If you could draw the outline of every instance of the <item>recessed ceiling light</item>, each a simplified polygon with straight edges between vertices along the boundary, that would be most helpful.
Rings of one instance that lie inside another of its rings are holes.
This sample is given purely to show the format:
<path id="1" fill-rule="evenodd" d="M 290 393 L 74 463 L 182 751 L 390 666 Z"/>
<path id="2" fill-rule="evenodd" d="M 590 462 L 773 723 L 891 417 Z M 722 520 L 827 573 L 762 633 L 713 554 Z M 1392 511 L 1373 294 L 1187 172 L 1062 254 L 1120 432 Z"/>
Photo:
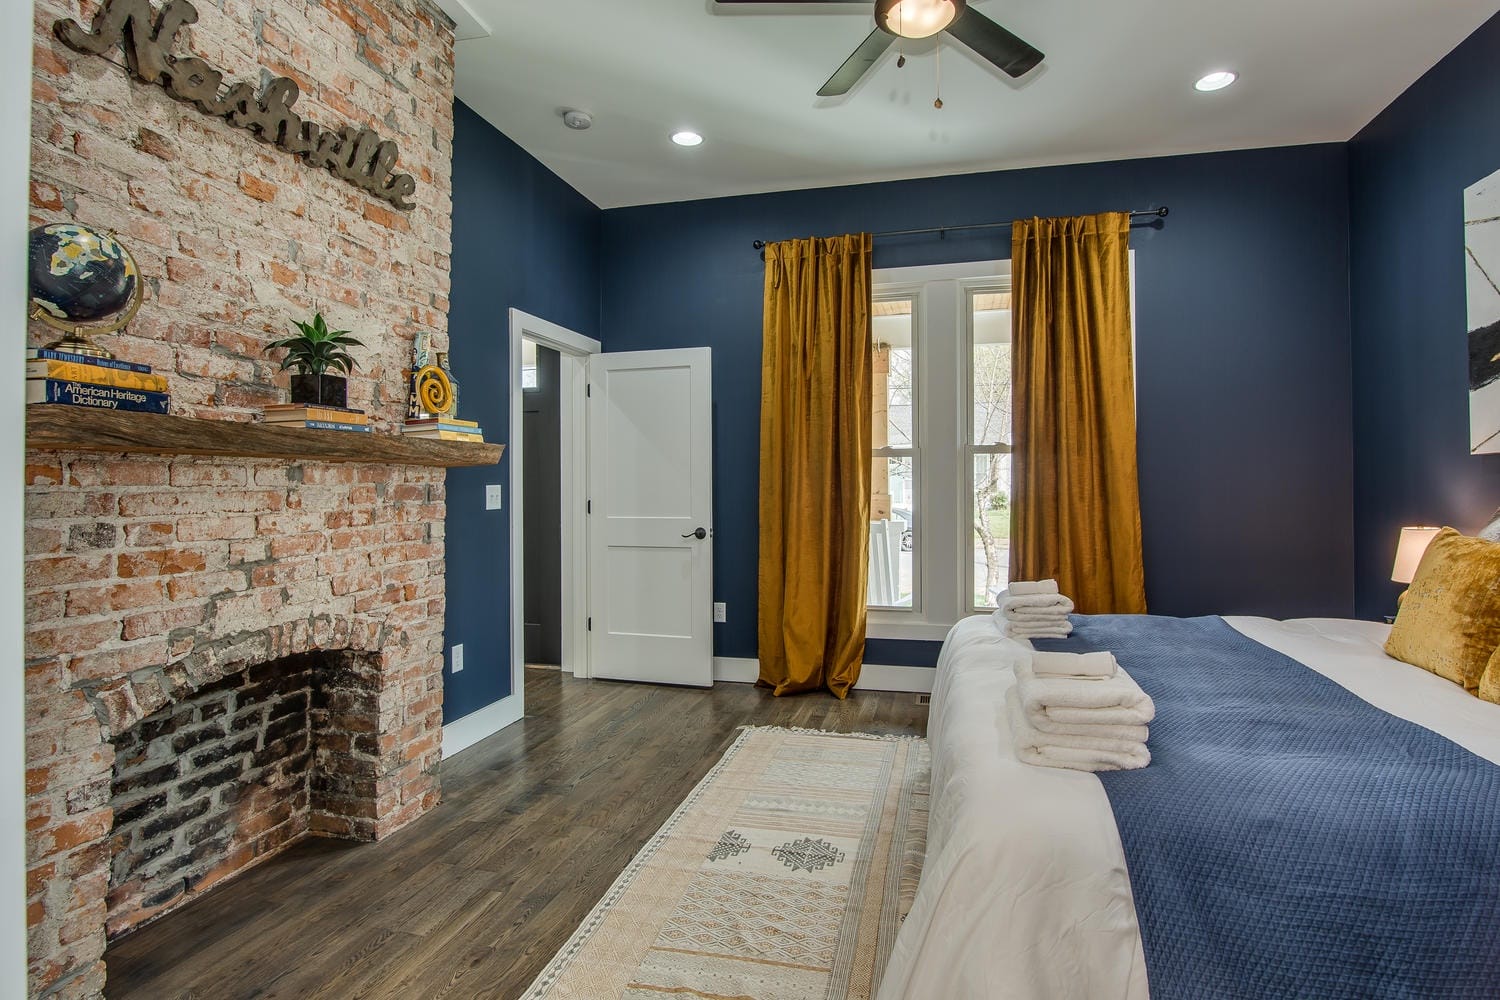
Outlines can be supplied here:
<path id="1" fill-rule="evenodd" d="M 691 147 L 699 145 L 704 141 L 702 135 L 690 130 L 681 130 L 674 133 L 671 137 L 672 141 L 680 146 Z"/>
<path id="2" fill-rule="evenodd" d="M 1201 92 L 1210 92 L 1223 89 L 1234 83 L 1237 79 L 1237 74 L 1230 71 L 1217 71 L 1208 74 L 1199 79 L 1195 84 L 1195 89 Z"/>

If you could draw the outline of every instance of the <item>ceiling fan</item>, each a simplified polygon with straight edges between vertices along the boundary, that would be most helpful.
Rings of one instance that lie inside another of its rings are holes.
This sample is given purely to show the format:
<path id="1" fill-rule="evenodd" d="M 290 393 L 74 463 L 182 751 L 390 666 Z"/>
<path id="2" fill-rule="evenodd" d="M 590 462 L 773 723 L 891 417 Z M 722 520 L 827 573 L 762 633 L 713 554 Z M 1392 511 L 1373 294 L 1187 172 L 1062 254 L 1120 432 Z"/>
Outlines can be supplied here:
<path id="1" fill-rule="evenodd" d="M 818 97 L 846 95 L 897 38 L 924 38 L 946 31 L 1011 77 L 1020 78 L 1043 60 L 1043 53 L 994 21 L 969 8 L 966 0 L 877 0 L 874 4 L 875 29 L 818 91 Z M 762 4 L 786 5 L 787 0 L 715 0 L 720 6 Z M 804 3 L 866 3 L 870 0 L 800 0 Z"/>

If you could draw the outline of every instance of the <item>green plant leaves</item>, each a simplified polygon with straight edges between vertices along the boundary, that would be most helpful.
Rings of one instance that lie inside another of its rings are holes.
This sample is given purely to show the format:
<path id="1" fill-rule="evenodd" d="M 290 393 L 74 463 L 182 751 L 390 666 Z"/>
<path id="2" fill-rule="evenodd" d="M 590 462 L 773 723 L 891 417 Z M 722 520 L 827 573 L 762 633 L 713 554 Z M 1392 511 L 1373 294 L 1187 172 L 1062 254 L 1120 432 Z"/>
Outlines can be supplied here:
<path id="1" fill-rule="evenodd" d="M 285 338 L 271 343 L 266 350 L 285 349 L 287 353 L 280 366 L 281 370 L 292 370 L 299 374 L 321 375 L 329 372 L 350 374 L 357 365 L 356 359 L 345 348 L 365 346 L 361 341 L 351 336 L 349 330 L 330 330 L 321 312 L 315 314 L 311 323 L 295 321 L 294 325 L 300 332 L 300 336 Z"/>

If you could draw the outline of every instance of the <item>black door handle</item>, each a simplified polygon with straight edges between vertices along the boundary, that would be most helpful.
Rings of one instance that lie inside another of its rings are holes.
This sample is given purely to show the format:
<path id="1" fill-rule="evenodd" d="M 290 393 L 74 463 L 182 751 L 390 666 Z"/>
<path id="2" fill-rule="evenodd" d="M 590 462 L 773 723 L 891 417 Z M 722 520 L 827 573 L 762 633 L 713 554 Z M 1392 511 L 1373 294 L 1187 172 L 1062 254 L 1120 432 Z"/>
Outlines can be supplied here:
<path id="1" fill-rule="evenodd" d="M 707 537 L 707 533 L 706 529 L 702 527 L 698 527 L 694 531 L 680 536 L 683 538 L 695 538 L 701 540 Z"/>

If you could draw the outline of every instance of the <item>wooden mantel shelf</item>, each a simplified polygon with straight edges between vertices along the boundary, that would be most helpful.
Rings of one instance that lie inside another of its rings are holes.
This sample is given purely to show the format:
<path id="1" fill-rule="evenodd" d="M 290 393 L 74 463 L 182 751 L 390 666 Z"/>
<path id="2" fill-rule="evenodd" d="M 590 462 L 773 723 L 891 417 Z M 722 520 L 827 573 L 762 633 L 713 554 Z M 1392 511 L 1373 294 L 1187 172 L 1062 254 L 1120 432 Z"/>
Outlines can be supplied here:
<path id="1" fill-rule="evenodd" d="M 504 445 L 407 438 L 390 433 L 357 433 L 271 426 L 260 423 L 213 420 L 39 403 L 27 405 L 27 448 L 43 450 L 144 453 L 168 455 L 195 455 L 311 461 L 452 467 L 496 465 L 500 460 Z"/>

